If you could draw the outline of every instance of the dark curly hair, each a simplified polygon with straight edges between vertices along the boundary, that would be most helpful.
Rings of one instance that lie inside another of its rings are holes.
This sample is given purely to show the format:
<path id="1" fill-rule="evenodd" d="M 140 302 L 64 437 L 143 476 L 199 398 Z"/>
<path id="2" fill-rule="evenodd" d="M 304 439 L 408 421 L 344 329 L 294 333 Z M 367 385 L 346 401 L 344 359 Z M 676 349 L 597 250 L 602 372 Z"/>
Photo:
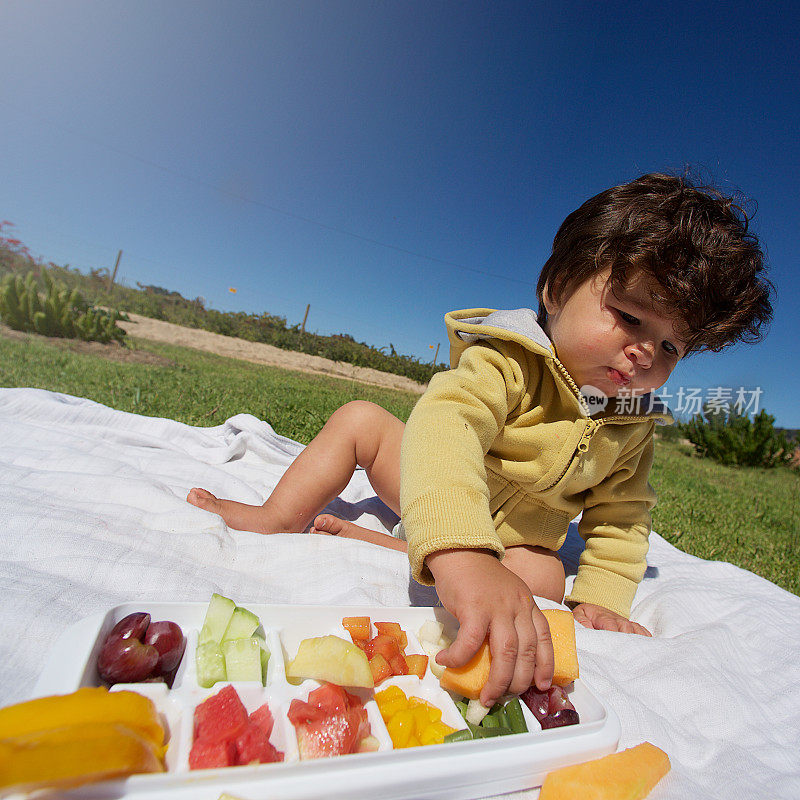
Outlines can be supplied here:
<path id="1" fill-rule="evenodd" d="M 611 289 L 624 287 L 632 271 L 640 270 L 656 279 L 651 301 L 668 315 L 682 319 L 688 332 L 685 354 L 707 350 L 716 352 L 735 342 L 755 342 L 763 338 L 762 328 L 773 318 L 770 297 L 775 289 L 765 275 L 763 254 L 757 237 L 748 230 L 749 219 L 741 204 L 712 187 L 692 183 L 688 177 L 654 173 L 606 190 L 590 199 L 565 219 L 554 239 L 552 253 L 543 268 L 537 284 L 540 323 L 546 323 L 546 312 L 542 299 L 545 288 L 556 303 L 597 272 L 611 267 Z"/>

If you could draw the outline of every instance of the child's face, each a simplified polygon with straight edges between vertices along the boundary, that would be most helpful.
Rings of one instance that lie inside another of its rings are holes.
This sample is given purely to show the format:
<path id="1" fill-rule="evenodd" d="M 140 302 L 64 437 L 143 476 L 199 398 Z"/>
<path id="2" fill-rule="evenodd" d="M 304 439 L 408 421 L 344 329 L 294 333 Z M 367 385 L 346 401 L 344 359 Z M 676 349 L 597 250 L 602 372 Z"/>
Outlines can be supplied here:
<path id="1" fill-rule="evenodd" d="M 684 352 L 681 321 L 667 316 L 652 305 L 648 289 L 654 280 L 642 272 L 632 273 L 625 289 L 613 294 L 609 278 L 609 267 L 587 280 L 559 303 L 552 302 L 545 290 L 544 303 L 548 313 L 547 332 L 555 347 L 557 356 L 567 369 L 580 388 L 588 385 L 600 390 L 609 397 L 639 395 L 654 390 L 664 384 Z"/>

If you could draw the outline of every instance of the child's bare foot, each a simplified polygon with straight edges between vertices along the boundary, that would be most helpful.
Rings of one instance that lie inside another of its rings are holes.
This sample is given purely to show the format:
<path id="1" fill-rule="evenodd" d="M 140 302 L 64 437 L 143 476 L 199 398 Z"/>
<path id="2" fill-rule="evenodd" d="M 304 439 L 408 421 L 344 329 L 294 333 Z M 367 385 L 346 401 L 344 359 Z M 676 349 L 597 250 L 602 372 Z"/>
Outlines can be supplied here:
<path id="1" fill-rule="evenodd" d="M 407 552 L 407 543 L 390 535 L 364 528 L 353 523 L 328 514 L 321 514 L 316 517 L 309 533 L 340 536 L 344 538 L 351 538 L 369 542 L 391 549 Z"/>
<path id="2" fill-rule="evenodd" d="M 202 509 L 220 515 L 230 529 L 249 531 L 259 533 L 273 533 L 274 531 L 264 529 L 265 516 L 263 506 L 256 506 L 218 498 L 210 492 L 201 488 L 192 488 L 185 499 L 190 503 Z"/>

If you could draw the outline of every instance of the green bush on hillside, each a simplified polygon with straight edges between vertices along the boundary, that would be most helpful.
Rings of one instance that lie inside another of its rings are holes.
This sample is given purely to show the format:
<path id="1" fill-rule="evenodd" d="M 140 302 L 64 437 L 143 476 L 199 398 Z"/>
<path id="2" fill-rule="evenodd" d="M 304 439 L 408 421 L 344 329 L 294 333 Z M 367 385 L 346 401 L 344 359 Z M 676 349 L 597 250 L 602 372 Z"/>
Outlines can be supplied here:
<path id="1" fill-rule="evenodd" d="M 773 467 L 789 463 L 794 449 L 785 433 L 777 431 L 774 426 L 775 418 L 762 409 L 759 413 L 751 418 L 734 410 L 724 411 L 706 406 L 701 413 L 697 415 L 689 422 L 680 425 L 681 430 L 693 445 L 697 454 L 729 466 Z"/>
<path id="2" fill-rule="evenodd" d="M 127 333 L 116 324 L 120 317 L 117 311 L 110 312 L 90 307 L 76 288 L 69 290 L 63 284 L 55 281 L 47 270 L 42 270 L 42 276 L 46 290 L 43 296 L 40 292 L 39 285 L 32 270 L 24 276 L 7 273 L 0 284 L 0 319 L 13 329 L 54 337 L 77 338 L 87 341 L 109 342 L 113 340 L 121 342 Z"/>
<path id="3" fill-rule="evenodd" d="M 301 330 L 301 325 L 288 325 L 285 318 L 267 313 L 222 312 L 205 307 L 203 298 L 189 299 L 176 292 L 156 286 L 137 284 L 137 289 L 112 280 L 108 269 L 90 269 L 88 274 L 71 267 L 51 264 L 45 266 L 31 257 L 27 248 L 18 240 L 7 236 L 3 228 L 11 223 L 0 222 L 0 274 L 23 275 L 32 269 L 37 276 L 47 270 L 70 290 L 77 288 L 93 306 L 113 307 L 152 318 L 270 345 L 404 376 L 420 383 L 427 383 L 435 373 L 447 368 L 445 364 L 423 362 L 411 356 L 399 355 L 392 348 L 388 354 L 380 348 L 355 341 L 349 334 L 322 335 Z"/>

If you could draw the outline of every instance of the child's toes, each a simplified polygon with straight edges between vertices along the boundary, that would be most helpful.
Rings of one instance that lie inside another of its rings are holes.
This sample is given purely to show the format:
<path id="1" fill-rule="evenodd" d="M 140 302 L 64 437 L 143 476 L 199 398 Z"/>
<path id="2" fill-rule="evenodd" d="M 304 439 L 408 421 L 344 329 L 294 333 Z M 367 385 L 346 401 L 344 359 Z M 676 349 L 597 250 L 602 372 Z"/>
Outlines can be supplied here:
<path id="1" fill-rule="evenodd" d="M 212 494 L 206 490 L 201 488 L 192 488 L 186 498 L 187 502 L 205 510 L 213 511 L 218 503 L 217 498 Z"/>
<path id="2" fill-rule="evenodd" d="M 323 514 L 316 517 L 309 533 L 314 533 L 328 535 L 337 535 L 341 532 L 343 525 L 342 520 L 331 515 Z"/>

